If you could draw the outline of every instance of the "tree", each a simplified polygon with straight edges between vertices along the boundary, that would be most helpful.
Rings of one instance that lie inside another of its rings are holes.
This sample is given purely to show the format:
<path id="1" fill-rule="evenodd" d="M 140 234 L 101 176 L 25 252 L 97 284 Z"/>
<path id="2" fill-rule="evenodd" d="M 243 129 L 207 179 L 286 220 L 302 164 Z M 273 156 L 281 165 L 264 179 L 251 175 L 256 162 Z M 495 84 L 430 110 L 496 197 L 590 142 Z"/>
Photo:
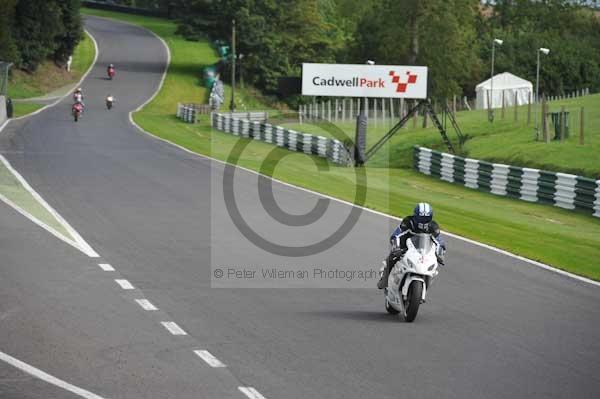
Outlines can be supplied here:
<path id="1" fill-rule="evenodd" d="M 61 9 L 56 1 L 40 0 L 19 0 L 16 5 L 16 9 L 14 29 L 14 40 L 18 45 L 20 52 L 20 58 L 18 66 L 23 69 L 30 71 L 34 71 L 40 62 L 53 55 L 58 46 L 55 42 L 55 38 L 63 32 L 61 17 Z"/>
<path id="2" fill-rule="evenodd" d="M 80 11 L 80 0 L 63 0 L 58 2 L 61 12 L 62 27 L 61 32 L 55 39 L 58 45 L 58 46 L 54 53 L 54 59 L 59 63 L 64 63 L 73 52 L 75 48 L 82 38 L 83 34 L 82 21 Z"/>
<path id="3" fill-rule="evenodd" d="M 430 96 L 442 99 L 461 92 L 463 88 L 472 82 L 472 71 L 479 68 L 475 23 L 478 4 L 477 0 L 385 0 L 365 15 L 358 25 L 357 32 L 357 45 L 355 51 L 355 62 L 362 63 L 367 59 L 372 59 L 382 64 L 424 65 L 429 67 Z"/>
<path id="4" fill-rule="evenodd" d="M 0 61 L 11 62 L 16 62 L 18 59 L 18 50 L 12 34 L 16 0 L 5 0 L 0 3 Z"/>

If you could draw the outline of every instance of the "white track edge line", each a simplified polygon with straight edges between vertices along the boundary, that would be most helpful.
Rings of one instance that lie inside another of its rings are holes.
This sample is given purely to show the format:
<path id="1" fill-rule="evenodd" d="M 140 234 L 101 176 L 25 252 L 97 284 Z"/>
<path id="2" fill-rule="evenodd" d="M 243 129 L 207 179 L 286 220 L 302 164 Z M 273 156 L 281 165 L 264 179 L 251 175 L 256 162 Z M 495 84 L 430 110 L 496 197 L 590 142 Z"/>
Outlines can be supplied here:
<path id="1" fill-rule="evenodd" d="M 242 386 L 238 387 L 238 391 L 239 390 L 250 399 L 266 399 L 263 395 L 258 392 L 254 387 L 243 387 Z"/>
<path id="2" fill-rule="evenodd" d="M 78 387 L 51 375 L 39 369 L 0 351 L 0 360 L 1 360 L 18 369 L 48 383 L 75 394 L 86 399 L 104 399 L 104 398 L 86 390 Z"/>
<path id="3" fill-rule="evenodd" d="M 154 305 L 147 299 L 143 298 L 144 299 L 135 299 L 136 303 L 143 309 L 147 311 L 155 311 L 159 309 Z"/>
<path id="4" fill-rule="evenodd" d="M 91 33 L 86 29 L 83 31 L 89 36 L 93 43 L 95 48 L 95 56 L 92 63 L 88 69 L 77 83 L 73 84 L 73 88 L 81 85 L 81 84 L 92 70 L 96 63 L 98 58 L 99 50 L 97 43 L 95 39 Z M 72 93 L 68 92 L 61 96 L 56 97 L 55 101 L 48 104 L 38 110 L 28 114 L 15 118 L 8 119 L 9 121 L 13 120 L 15 121 L 25 119 L 31 117 L 40 113 L 49 108 L 54 106 Z M 0 131 L 2 130 L 0 127 Z"/>
<path id="5" fill-rule="evenodd" d="M 99 263 L 98 266 L 104 271 L 110 272 L 115 271 L 114 267 L 110 264 L 106 263 Z"/>
<path id="6" fill-rule="evenodd" d="M 166 329 L 173 335 L 187 335 L 187 332 L 186 332 L 176 323 L 172 321 L 161 321 L 161 323 L 165 329 Z"/>
<path id="7" fill-rule="evenodd" d="M 52 227 L 48 225 L 31 214 L 13 202 L 1 193 L 0 195 L 0 199 L 19 213 L 40 227 L 46 230 L 61 240 L 79 250 L 82 250 L 77 243 L 69 239 Z"/>
<path id="8" fill-rule="evenodd" d="M 141 132 L 157 140 L 167 143 L 195 156 L 206 159 L 218 162 L 225 165 L 229 165 L 247 172 L 264 177 L 283 185 L 290 187 L 341 203 L 348 205 L 352 207 L 356 207 L 368 212 L 394 220 L 401 221 L 401 218 L 355 204 L 348 201 L 302 187 L 265 175 L 253 170 L 202 154 L 192 151 L 180 145 L 166 139 L 157 136 L 145 130 L 133 120 L 132 114 L 139 111 L 153 99 L 157 96 L 162 87 L 170 65 L 171 59 L 170 49 L 164 40 L 156 34 L 150 30 L 135 24 L 130 24 L 146 30 L 159 39 L 165 47 L 168 55 L 168 63 L 158 88 L 151 98 L 135 110 L 129 113 L 129 119 L 131 124 Z M 452 237 L 509 257 L 511 257 L 552 272 L 583 282 L 600 287 L 600 282 L 572 273 L 563 270 L 510 252 L 493 246 L 488 244 L 483 243 L 452 233 L 441 231 L 445 234 Z"/>
<path id="9" fill-rule="evenodd" d="M 21 184 L 50 214 L 57 219 L 74 239 L 80 250 L 90 257 L 94 258 L 98 258 L 99 256 L 92 248 L 79 234 L 57 211 L 52 208 L 35 189 L 33 189 L 20 173 L 16 170 L 4 156 L 0 153 L 0 161 L 14 176 Z"/>
<path id="10" fill-rule="evenodd" d="M 94 250 L 69 223 L 42 198 L 12 166 L 8 160 L 0 153 L 0 160 L 19 181 L 41 205 L 57 219 L 73 237 L 77 244 L 75 247 L 90 257 L 95 258 L 100 257 Z M 97 61 L 99 54 L 99 48 L 96 40 L 92 34 L 87 30 L 85 30 L 95 46 L 95 55 L 92 63 L 76 85 L 80 85 L 92 71 Z M 7 126 L 9 122 L 26 118 L 37 114 L 50 107 L 52 107 L 59 103 L 64 98 L 71 94 L 67 93 L 55 101 L 48 105 L 33 113 L 17 118 L 7 120 L 0 128 L 0 132 Z"/>
<path id="11" fill-rule="evenodd" d="M 203 360 L 210 366 L 214 368 L 222 368 L 227 366 L 223 363 L 217 358 L 207 350 L 194 350 L 194 353 Z"/>
<path id="12" fill-rule="evenodd" d="M 124 290 L 132 290 L 136 288 L 126 279 L 115 279 L 114 281 Z"/>

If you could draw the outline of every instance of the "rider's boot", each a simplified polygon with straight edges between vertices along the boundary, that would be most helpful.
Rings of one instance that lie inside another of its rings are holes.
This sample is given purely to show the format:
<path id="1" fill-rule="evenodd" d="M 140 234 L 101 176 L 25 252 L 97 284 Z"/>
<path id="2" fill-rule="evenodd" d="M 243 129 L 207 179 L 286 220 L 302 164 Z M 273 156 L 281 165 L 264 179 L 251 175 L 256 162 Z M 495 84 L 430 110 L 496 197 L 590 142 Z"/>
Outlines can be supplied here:
<path id="1" fill-rule="evenodd" d="M 391 267 L 391 254 L 386 260 L 386 266 L 382 275 L 382 276 L 377 284 L 378 289 L 382 289 L 387 287 L 388 283 L 388 279 Z"/>

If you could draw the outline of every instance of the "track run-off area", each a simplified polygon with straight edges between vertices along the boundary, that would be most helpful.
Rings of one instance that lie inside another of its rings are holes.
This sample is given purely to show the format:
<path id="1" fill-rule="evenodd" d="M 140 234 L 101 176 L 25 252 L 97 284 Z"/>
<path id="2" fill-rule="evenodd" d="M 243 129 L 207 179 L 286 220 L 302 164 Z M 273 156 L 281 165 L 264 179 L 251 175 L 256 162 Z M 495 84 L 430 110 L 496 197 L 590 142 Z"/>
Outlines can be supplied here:
<path id="1" fill-rule="evenodd" d="M 284 265 L 298 269 L 332 271 L 366 267 L 377 270 L 388 248 L 387 237 L 397 220 L 373 212 L 359 211 L 355 224 L 337 241 L 305 256 L 287 256 L 250 240 L 231 211 L 230 198 L 235 197 L 240 215 L 267 239 L 291 247 L 326 241 L 354 209 L 348 204 L 329 200 L 315 222 L 301 227 L 293 216 L 309 212 L 323 197 L 237 169 L 233 177 L 223 163 L 191 154 L 141 132 L 131 123 L 129 114 L 154 95 L 167 68 L 168 52 L 163 43 L 148 31 L 126 24 L 88 16 L 85 27 L 99 44 L 98 61 L 83 83 L 87 109 L 79 123 L 72 122 L 70 97 L 30 118 L 9 124 L 0 135 L 0 150 L 13 167 L 77 231 L 98 257 L 90 257 L 36 226 L 7 205 L 0 205 L 2 264 L 0 268 L 0 398 L 234 398 L 507 398 L 596 398 L 600 389 L 600 340 L 600 287 L 538 267 L 528 262 L 455 237 L 448 237 L 448 259 L 415 323 L 408 324 L 385 312 L 382 295 L 375 287 L 376 279 L 362 285 L 324 279 L 310 281 L 257 281 L 244 279 L 246 270 L 261 264 L 268 271 Z M 117 65 L 117 80 L 107 82 L 104 71 L 109 63 Z M 272 185 L 273 198 L 262 198 L 257 187 Z M 115 108 L 107 112 L 103 101 L 108 94 L 115 96 Z M 217 270 L 233 278 L 225 285 Z"/>

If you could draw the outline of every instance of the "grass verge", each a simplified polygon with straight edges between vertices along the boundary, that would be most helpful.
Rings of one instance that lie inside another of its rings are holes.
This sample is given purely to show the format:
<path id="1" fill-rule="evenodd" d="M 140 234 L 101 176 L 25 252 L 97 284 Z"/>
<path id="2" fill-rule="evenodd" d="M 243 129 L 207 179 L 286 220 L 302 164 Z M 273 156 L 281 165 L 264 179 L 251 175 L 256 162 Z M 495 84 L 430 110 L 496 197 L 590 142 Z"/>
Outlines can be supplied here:
<path id="1" fill-rule="evenodd" d="M 381 167 L 397 156 L 392 147 L 380 153 L 379 166 L 370 166 L 365 169 L 368 180 L 365 207 L 402 217 L 419 201 L 429 201 L 436 210 L 436 218 L 444 229 L 593 279 L 600 280 L 600 265 L 596 262 L 600 255 L 600 220 L 589 216 L 548 206 L 517 201 L 460 187 L 421 175 L 409 169 Z M 212 130 L 207 118 L 203 117 L 198 125 L 184 124 L 174 117 L 176 102 L 185 101 L 190 92 L 200 92 L 189 88 L 200 85 L 197 77 L 203 65 L 214 62 L 215 56 L 207 42 L 188 42 L 176 35 L 174 23 L 166 20 L 133 16 L 110 12 L 84 11 L 85 12 L 135 23 L 148 28 L 164 38 L 171 50 L 172 61 L 165 84 L 156 99 L 134 116 L 136 123 L 153 134 L 194 151 L 217 159 L 226 160 L 239 138 Z M 353 202 L 355 187 L 354 169 L 331 166 L 321 159 L 312 159 L 327 170 L 318 170 L 306 155 L 294 153 L 263 143 L 251 141 L 239 159 L 239 165 L 259 171 L 264 163 L 272 163 L 273 152 L 288 155 L 274 167 L 273 177 L 304 187 Z M 381 231 L 382 240 L 387 236 L 388 231 Z M 422 138 L 419 131 L 414 137 Z M 410 163 L 410 157 L 404 161 Z"/>
<path id="2" fill-rule="evenodd" d="M 548 143 L 534 140 L 534 117 L 535 107 L 532 106 L 530 123 L 527 122 L 528 106 L 517 107 L 515 120 L 515 107 L 506 108 L 503 118 L 501 110 L 495 110 L 495 123 L 490 123 L 487 118 L 487 111 L 466 111 L 458 112 L 456 117 L 462 131 L 470 137 L 462 151 L 462 155 L 488 161 L 576 174 L 598 179 L 600 175 L 600 94 L 549 102 L 549 112 L 559 112 L 563 106 L 569 114 L 570 136 L 564 140 L 552 140 Z M 411 168 L 410 158 L 413 144 L 419 144 L 446 152 L 438 132 L 434 127 L 422 128 L 422 119 L 415 126 L 412 120 L 384 146 L 382 150 L 389 152 L 382 157 L 377 153 L 370 162 L 370 166 Z M 391 123 L 377 123 L 371 117 L 368 134 L 368 145 L 372 145 L 391 128 Z M 287 123 L 287 127 L 303 132 L 320 134 L 327 137 L 332 135 L 318 125 Z M 335 125 L 352 138 L 354 134 L 355 122 L 339 122 Z M 580 113 L 582 106 L 584 110 L 583 126 L 584 130 L 584 145 L 579 145 L 579 136 L 581 125 Z M 553 139 L 554 127 L 548 117 L 548 131 Z M 454 132 L 448 123 L 448 135 L 456 142 Z M 541 125 L 541 114 L 537 121 Z"/>
<path id="3" fill-rule="evenodd" d="M 34 217 L 55 230 L 55 231 L 72 241 L 76 241 L 74 239 L 63 225 L 27 190 L 23 186 L 20 182 L 4 164 L 0 161 L 0 193 L 16 205 L 27 212 Z"/>
<path id="4" fill-rule="evenodd" d="M 74 83 L 78 82 L 91 65 L 93 61 L 95 53 L 94 45 L 91 39 L 86 33 L 83 39 L 74 50 L 73 59 L 70 73 L 63 68 L 57 66 L 51 61 L 46 61 L 40 65 L 38 69 L 33 73 L 28 73 L 14 68 L 11 72 L 11 76 L 9 80 L 8 96 L 14 99 L 22 99 L 38 97 L 42 97 L 55 90 Z"/>
<path id="5" fill-rule="evenodd" d="M 12 99 L 23 99 L 46 96 L 51 91 L 79 81 L 83 75 L 91 67 L 95 54 L 95 48 L 92 40 L 86 32 L 83 39 L 74 51 L 73 60 L 70 73 L 49 61 L 43 63 L 35 73 L 29 74 L 18 70 L 14 70 L 10 79 L 8 94 Z M 21 183 L 5 165 L 0 161 L 0 194 L 20 208 L 70 241 L 75 242 L 75 240 L 61 222 L 38 201 Z M 36 111 L 46 105 L 33 102 L 13 102 L 13 118 L 20 117 Z"/>
<path id="6" fill-rule="evenodd" d="M 13 103 L 13 118 L 15 118 L 27 115 L 36 111 L 43 107 L 44 105 L 36 103 L 24 103 L 21 102 L 17 103 Z"/>

